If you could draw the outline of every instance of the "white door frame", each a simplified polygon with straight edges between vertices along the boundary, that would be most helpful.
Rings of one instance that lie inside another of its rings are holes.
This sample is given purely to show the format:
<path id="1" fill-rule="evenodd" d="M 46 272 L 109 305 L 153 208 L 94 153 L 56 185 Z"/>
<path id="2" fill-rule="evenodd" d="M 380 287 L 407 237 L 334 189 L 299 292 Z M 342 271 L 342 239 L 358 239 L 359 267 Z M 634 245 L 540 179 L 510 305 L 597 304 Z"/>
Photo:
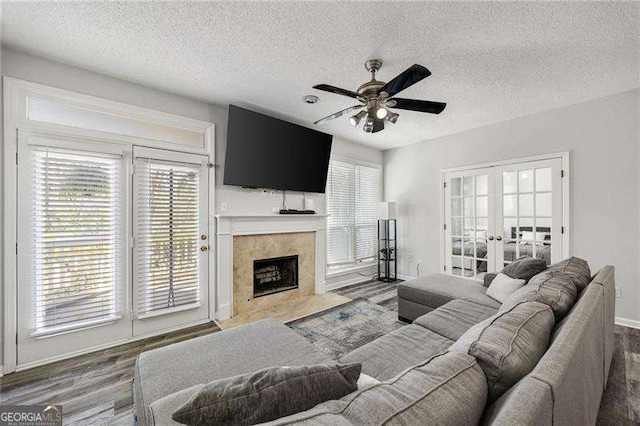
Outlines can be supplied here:
<path id="1" fill-rule="evenodd" d="M 446 265 L 445 249 L 446 245 L 446 231 L 444 226 L 447 222 L 446 213 L 446 207 L 445 186 L 447 173 L 464 171 L 524 163 L 543 160 L 558 159 L 562 159 L 562 197 L 563 219 L 562 227 L 564 231 L 562 235 L 563 247 L 563 257 L 567 258 L 571 255 L 570 238 L 571 233 L 570 218 L 570 178 L 571 174 L 570 169 L 570 151 L 545 154 L 540 155 L 488 162 L 470 165 L 453 167 L 440 170 L 440 268 L 443 273 Z"/>
<path id="2" fill-rule="evenodd" d="M 4 324 L 2 339 L 2 365 L 0 365 L 0 375 L 33 367 L 17 365 L 17 254 L 17 144 L 18 130 L 31 131 L 40 131 L 50 135 L 56 135 L 70 138 L 77 137 L 102 142 L 131 146 L 135 145 L 209 155 L 210 163 L 215 165 L 215 123 L 203 121 L 101 98 L 9 77 L 3 77 L 4 109 L 4 127 L 3 134 L 4 174 L 3 178 L 4 200 L 4 242 L 2 255 L 4 260 L 3 288 L 0 290 L 3 296 L 1 317 Z M 147 123 L 198 132 L 203 135 L 202 146 L 170 143 L 164 141 L 117 134 L 30 120 L 27 111 L 29 97 L 39 98 L 87 109 L 118 117 L 133 118 Z M 215 318 L 215 304 L 216 249 L 212 246 L 209 252 L 209 320 Z M 215 235 L 215 168 L 209 168 L 209 235 Z M 42 361 L 39 365 L 113 346 L 109 345 L 91 348 Z M 152 336 L 140 336 L 139 339 Z"/>

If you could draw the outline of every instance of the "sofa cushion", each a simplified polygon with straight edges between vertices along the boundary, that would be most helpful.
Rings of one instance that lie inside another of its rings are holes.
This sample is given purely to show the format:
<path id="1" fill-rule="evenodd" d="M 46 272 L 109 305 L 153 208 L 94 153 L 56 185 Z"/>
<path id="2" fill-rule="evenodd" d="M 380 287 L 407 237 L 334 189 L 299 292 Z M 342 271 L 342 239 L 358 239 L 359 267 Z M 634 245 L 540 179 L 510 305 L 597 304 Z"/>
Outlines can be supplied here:
<path id="1" fill-rule="evenodd" d="M 533 277 L 528 284 L 515 292 L 507 299 L 499 310 L 499 312 L 509 310 L 514 306 L 520 303 L 532 301 L 536 301 L 550 306 L 553 311 L 557 321 L 561 320 L 571 308 L 575 302 L 577 295 L 577 290 L 573 280 L 567 273 L 551 270 L 547 270 Z"/>
<path id="2" fill-rule="evenodd" d="M 486 294 L 496 300 L 502 303 L 513 293 L 518 289 L 525 285 L 526 281 L 523 279 L 512 278 L 500 272 L 487 289 Z"/>
<path id="3" fill-rule="evenodd" d="M 496 308 L 501 307 L 499 302 L 486 295 L 486 290 L 481 281 L 449 275 L 441 274 L 431 274 L 401 283 L 398 287 L 398 297 L 431 307 L 433 309 L 437 308 L 455 299 L 460 299 L 474 302 L 486 306 Z"/>
<path id="4" fill-rule="evenodd" d="M 400 328 L 356 349 L 340 358 L 338 362 L 345 364 L 352 363 L 361 363 L 363 367 L 362 372 L 381 381 L 388 380 L 404 370 L 446 350 L 454 341 L 417 325 L 412 324 Z"/>
<path id="5" fill-rule="evenodd" d="M 530 256 L 523 256 L 508 264 L 508 265 L 499 272 L 515 279 L 521 279 L 527 282 L 536 275 L 548 268 L 544 259 L 534 258 Z M 498 274 L 496 273 L 487 273 L 484 277 L 484 285 L 489 286 Z"/>
<path id="6" fill-rule="evenodd" d="M 149 405 L 159 399 L 195 385 L 219 379 L 252 372 L 263 368 L 284 365 L 310 365 L 335 362 L 301 336 L 279 321 L 271 318 L 226 331 L 210 334 L 142 353 L 138 358 L 135 368 L 134 390 L 136 413 L 139 422 L 146 424 L 145 419 Z"/>
<path id="7" fill-rule="evenodd" d="M 587 262 L 580 258 L 576 257 L 572 257 L 550 266 L 548 270 L 567 273 L 572 279 L 579 293 L 588 285 L 591 280 L 591 273 Z"/>
<path id="8" fill-rule="evenodd" d="M 478 424 L 485 406 L 487 391 L 486 379 L 476 360 L 469 355 L 457 353 L 446 353 L 427 360 L 389 380 L 355 392 L 339 400 L 331 401 L 321 404 L 308 411 L 280 419 L 268 424 L 277 425 L 287 424 L 322 425 L 417 424 L 424 424 L 426 420 L 431 424 L 445 425 Z"/>
<path id="9" fill-rule="evenodd" d="M 546 351 L 555 321 L 553 313 L 550 307 L 538 302 L 527 302 L 515 306 L 509 310 L 500 312 L 471 328 L 450 347 L 450 351 L 463 352 L 476 357 L 487 378 L 490 402 L 494 401 L 527 374 L 531 372 Z"/>
<path id="10" fill-rule="evenodd" d="M 172 419 L 187 425 L 199 424 L 255 424 L 273 420 L 310 409 L 323 402 L 340 398 L 357 390 L 357 382 L 362 365 L 356 363 L 347 365 L 327 365 L 280 367 L 271 367 L 252 373 L 214 381 L 203 386 L 187 401 L 173 412 Z"/>
<path id="11" fill-rule="evenodd" d="M 455 341 L 465 333 L 471 327 L 497 313 L 496 309 L 464 300 L 458 299 L 450 302 L 416 319 L 414 324 L 424 327 L 447 338 Z"/>

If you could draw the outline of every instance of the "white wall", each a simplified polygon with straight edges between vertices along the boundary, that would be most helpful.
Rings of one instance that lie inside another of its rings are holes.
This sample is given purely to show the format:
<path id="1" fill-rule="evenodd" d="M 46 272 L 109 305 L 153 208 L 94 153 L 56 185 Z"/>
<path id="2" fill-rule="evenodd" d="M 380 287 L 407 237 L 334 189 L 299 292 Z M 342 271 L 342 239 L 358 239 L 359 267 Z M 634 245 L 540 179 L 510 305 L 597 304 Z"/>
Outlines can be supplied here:
<path id="1" fill-rule="evenodd" d="M 216 194 L 217 200 L 216 211 L 220 212 L 220 201 L 228 201 L 231 213 L 270 213 L 272 208 L 281 206 L 281 195 L 262 197 L 261 192 L 257 190 L 246 190 L 222 185 L 222 178 L 226 139 L 227 108 L 176 95 L 46 59 L 26 54 L 3 47 L 0 53 L 2 76 L 9 76 L 103 98 L 192 118 L 216 123 L 216 163 L 220 165 L 216 173 Z M 334 139 L 333 152 L 340 155 L 371 162 L 382 164 L 383 152 L 343 140 Z M 287 196 L 287 205 L 291 208 L 302 207 L 301 194 L 292 194 Z M 313 194 L 316 209 L 321 212 L 325 211 L 325 195 Z M 3 188 L 0 184 L 0 223 L 3 223 L 4 201 Z M 0 176 L 3 176 L 4 150 L 2 145 L 0 149 Z M 3 277 L 3 265 L 2 244 L 0 244 L 0 277 Z M 0 318 L 2 309 L 2 289 L 0 285 Z M 2 340 L 3 327 L 0 326 L 0 343 Z M 0 366 L 2 352 L 0 347 Z M 0 234 L 4 228 L 0 226 Z"/>
<path id="2" fill-rule="evenodd" d="M 416 275 L 416 262 L 422 261 L 422 274 L 440 271 L 441 236 L 440 173 L 442 169 L 541 154 L 571 151 L 571 248 L 574 255 L 587 259 L 594 272 L 607 263 L 616 266 L 616 279 L 622 296 L 617 301 L 616 316 L 640 322 L 640 171 L 640 89 L 627 92 L 468 131 L 388 151 L 384 153 L 385 199 L 398 202 L 399 254 L 404 259 L 399 266 L 401 274 Z M 406 259 L 411 254 L 414 260 L 411 264 Z"/>
<path id="3" fill-rule="evenodd" d="M 226 147 L 226 134 L 227 112 L 226 108 L 213 108 L 216 116 L 220 115 L 221 119 L 216 124 L 216 213 L 228 214 L 249 213 L 272 213 L 273 209 L 280 209 L 282 205 L 282 191 L 272 192 L 265 192 L 259 189 L 247 189 L 240 187 L 223 185 L 224 167 Z M 383 164 L 383 152 L 378 150 L 338 138 L 333 138 L 332 155 L 336 155 L 379 164 Z M 301 192 L 295 192 L 287 191 L 286 204 L 287 208 L 303 209 L 303 197 Z M 326 212 L 325 194 L 306 193 L 307 199 L 313 199 L 314 209 L 322 215 Z M 227 211 L 223 212 L 221 208 L 222 203 L 227 203 Z M 269 113 L 260 109 L 255 111 Z M 250 106 L 242 105 L 244 107 L 251 108 Z"/>

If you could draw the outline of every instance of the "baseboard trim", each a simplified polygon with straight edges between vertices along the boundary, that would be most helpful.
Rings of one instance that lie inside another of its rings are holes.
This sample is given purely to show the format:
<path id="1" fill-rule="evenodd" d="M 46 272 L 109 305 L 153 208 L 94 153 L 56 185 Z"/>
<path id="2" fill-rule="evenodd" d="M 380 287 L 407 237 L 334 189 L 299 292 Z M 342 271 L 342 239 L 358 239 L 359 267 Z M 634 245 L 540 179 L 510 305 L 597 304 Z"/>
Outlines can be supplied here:
<path id="1" fill-rule="evenodd" d="M 360 277 L 356 277 L 344 280 L 334 283 L 330 284 L 326 284 L 326 291 L 331 291 L 345 287 L 369 281 L 371 281 L 371 277 L 358 276 Z"/>
<path id="2" fill-rule="evenodd" d="M 619 317 L 615 317 L 615 324 L 621 326 L 633 328 L 638 329 L 640 329 L 640 321 L 632 320 L 624 318 Z"/>
<path id="3" fill-rule="evenodd" d="M 23 364 L 17 365 L 15 372 L 27 370 L 36 367 L 49 364 L 63 360 L 115 347 L 121 345 L 134 342 L 156 336 L 204 324 L 212 321 L 208 318 L 185 324 L 177 327 L 173 327 L 156 331 L 142 335 L 123 339 L 119 339 L 114 341 L 64 354 L 58 355 L 45 359 Z"/>
<path id="4" fill-rule="evenodd" d="M 400 279 L 405 281 L 410 280 L 416 279 L 418 277 L 412 276 L 399 274 L 396 276 Z"/>

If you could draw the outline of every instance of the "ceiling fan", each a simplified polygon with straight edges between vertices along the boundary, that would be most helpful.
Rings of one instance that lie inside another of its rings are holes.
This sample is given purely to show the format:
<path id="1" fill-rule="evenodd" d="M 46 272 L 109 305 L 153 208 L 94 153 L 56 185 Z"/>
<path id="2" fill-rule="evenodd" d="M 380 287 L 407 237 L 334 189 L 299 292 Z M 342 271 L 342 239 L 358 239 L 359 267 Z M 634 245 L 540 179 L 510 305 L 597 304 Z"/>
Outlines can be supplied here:
<path id="1" fill-rule="evenodd" d="M 436 114 L 440 113 L 446 108 L 446 103 L 400 98 L 394 98 L 395 95 L 416 83 L 431 75 L 430 70 L 416 63 L 387 83 L 376 80 L 376 73 L 382 67 L 382 61 L 378 59 L 372 59 L 365 62 L 365 67 L 372 75 L 371 80 L 360 86 L 355 92 L 325 84 L 314 85 L 313 88 L 357 99 L 361 104 L 350 107 L 318 120 L 313 124 L 321 124 L 331 120 L 351 113 L 361 109 L 367 108 L 348 118 L 350 123 L 355 128 L 364 118 L 365 122 L 363 130 L 368 133 L 375 133 L 384 129 L 384 120 L 395 123 L 400 115 L 387 109 L 394 108 Z"/>

